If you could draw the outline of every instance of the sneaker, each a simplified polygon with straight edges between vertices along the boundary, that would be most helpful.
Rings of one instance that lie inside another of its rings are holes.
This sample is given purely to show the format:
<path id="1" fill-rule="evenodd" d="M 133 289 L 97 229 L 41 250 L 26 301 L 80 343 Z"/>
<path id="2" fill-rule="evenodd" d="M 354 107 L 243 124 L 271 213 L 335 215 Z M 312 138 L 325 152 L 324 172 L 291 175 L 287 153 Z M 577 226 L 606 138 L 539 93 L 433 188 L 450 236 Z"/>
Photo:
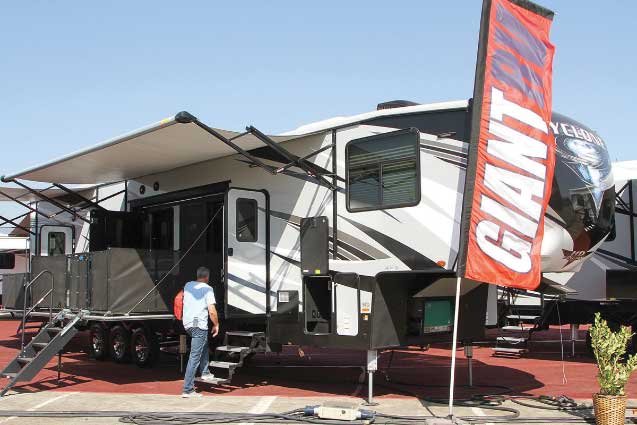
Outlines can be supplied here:
<path id="1" fill-rule="evenodd" d="M 182 398 L 197 398 L 202 397 L 202 394 L 195 391 L 193 391 L 186 393 L 182 393 Z"/>
<path id="2" fill-rule="evenodd" d="M 206 373 L 208 374 L 204 374 L 199 378 L 202 380 L 208 382 L 213 381 L 215 378 L 214 374 L 210 373 Z"/>

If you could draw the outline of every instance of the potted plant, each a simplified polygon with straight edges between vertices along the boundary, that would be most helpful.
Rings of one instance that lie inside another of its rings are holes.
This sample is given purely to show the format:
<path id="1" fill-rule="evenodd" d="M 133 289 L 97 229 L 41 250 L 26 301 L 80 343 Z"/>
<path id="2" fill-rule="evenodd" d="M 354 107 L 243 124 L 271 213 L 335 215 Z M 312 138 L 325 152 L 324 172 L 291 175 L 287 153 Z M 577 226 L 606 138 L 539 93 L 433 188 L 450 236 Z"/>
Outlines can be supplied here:
<path id="1" fill-rule="evenodd" d="M 599 393 L 593 395 L 595 417 L 598 425 L 623 425 L 625 421 L 626 401 L 625 386 L 631 374 L 637 367 L 637 356 L 633 355 L 625 357 L 627 345 L 633 335 L 629 327 L 623 326 L 616 332 L 610 329 L 606 320 L 602 319 L 600 313 L 596 313 L 594 325 L 590 328 L 590 333 L 593 351 L 596 359 L 599 373 L 598 380 L 600 387 Z"/>

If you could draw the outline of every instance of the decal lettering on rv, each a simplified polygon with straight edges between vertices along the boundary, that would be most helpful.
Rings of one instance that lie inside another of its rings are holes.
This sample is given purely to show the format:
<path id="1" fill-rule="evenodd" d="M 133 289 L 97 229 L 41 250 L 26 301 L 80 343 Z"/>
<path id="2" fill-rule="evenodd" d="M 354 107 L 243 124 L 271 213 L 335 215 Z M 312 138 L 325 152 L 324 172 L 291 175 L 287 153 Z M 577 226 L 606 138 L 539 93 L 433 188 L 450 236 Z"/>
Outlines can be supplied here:
<path id="1" fill-rule="evenodd" d="M 484 83 L 482 87 L 476 86 L 476 97 L 483 101 L 475 106 L 479 108 L 479 122 L 474 122 L 474 132 L 478 135 L 471 152 L 475 175 L 468 177 L 468 184 L 473 183 L 473 194 L 470 204 L 469 229 L 464 270 L 464 276 L 470 279 L 509 286 L 533 289 L 540 283 L 540 248 L 543 231 L 544 214 L 549 200 L 555 157 L 555 141 L 551 132 L 552 76 L 553 45 L 549 42 L 550 12 L 546 16 L 507 0 L 491 0 L 488 16 L 488 30 L 483 58 L 479 58 L 478 69 L 484 68 Z"/>

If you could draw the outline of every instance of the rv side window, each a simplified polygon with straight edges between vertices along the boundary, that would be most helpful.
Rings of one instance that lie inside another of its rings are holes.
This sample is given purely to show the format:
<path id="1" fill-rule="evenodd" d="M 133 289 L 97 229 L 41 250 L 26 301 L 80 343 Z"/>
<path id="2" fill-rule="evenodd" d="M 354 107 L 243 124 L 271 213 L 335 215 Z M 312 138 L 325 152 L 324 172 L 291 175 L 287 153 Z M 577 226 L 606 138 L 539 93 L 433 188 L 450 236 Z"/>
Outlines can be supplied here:
<path id="1" fill-rule="evenodd" d="M 346 147 L 347 207 L 350 212 L 364 211 L 413 206 L 418 204 L 420 200 L 419 157 L 419 132 L 415 129 L 408 129 L 368 137 L 351 141 Z"/>
<path id="2" fill-rule="evenodd" d="M 65 232 L 50 232 L 48 235 L 48 256 L 59 255 L 64 255 L 66 250 L 65 249 Z"/>
<path id="3" fill-rule="evenodd" d="M 0 269 L 11 269 L 15 268 L 15 254 L 11 253 L 0 253 Z"/>
<path id="4" fill-rule="evenodd" d="M 256 242 L 258 238 L 257 230 L 257 203 L 255 199 L 238 198 L 236 202 L 236 237 L 239 242 Z"/>

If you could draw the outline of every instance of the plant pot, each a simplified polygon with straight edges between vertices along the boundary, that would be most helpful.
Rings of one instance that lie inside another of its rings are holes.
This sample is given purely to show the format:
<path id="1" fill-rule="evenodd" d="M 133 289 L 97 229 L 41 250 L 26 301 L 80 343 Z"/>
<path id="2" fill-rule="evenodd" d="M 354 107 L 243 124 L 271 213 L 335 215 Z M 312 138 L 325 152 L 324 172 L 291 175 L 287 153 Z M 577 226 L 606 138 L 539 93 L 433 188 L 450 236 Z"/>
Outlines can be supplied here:
<path id="1" fill-rule="evenodd" d="M 612 396 L 608 395 L 594 394 L 593 396 L 594 412 L 597 425 L 624 425 L 626 412 L 626 396 Z"/>

